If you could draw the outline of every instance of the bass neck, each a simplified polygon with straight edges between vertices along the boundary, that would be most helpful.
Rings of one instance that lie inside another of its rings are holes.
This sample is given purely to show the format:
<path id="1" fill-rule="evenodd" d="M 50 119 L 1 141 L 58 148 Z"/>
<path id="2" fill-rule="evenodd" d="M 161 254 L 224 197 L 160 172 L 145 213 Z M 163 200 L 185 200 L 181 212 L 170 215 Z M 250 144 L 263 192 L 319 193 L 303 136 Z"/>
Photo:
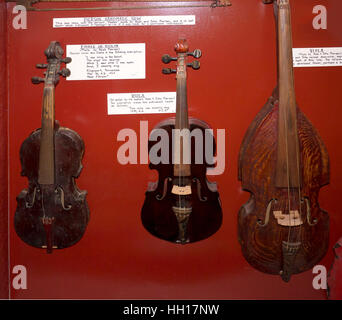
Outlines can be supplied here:
<path id="1" fill-rule="evenodd" d="M 297 127 L 297 109 L 294 82 L 293 60 L 292 49 L 292 39 L 291 10 L 289 0 L 278 0 L 276 14 L 277 14 L 278 50 L 278 82 L 279 96 L 278 129 L 278 142 L 277 153 L 276 174 L 275 181 L 276 187 L 283 188 L 298 188 L 301 184 L 301 177 L 299 171 L 299 143 Z"/>

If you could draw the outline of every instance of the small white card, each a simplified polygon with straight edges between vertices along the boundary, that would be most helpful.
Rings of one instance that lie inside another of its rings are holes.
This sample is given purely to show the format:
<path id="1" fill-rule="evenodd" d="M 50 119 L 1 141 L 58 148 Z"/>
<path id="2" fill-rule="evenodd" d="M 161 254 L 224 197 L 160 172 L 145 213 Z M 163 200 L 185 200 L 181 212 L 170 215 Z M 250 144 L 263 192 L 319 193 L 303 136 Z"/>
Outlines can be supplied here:
<path id="1" fill-rule="evenodd" d="M 331 67 L 342 66 L 342 47 L 326 47 L 324 48 L 293 48 L 293 63 L 294 67 Z"/>
<path id="2" fill-rule="evenodd" d="M 137 26 L 159 26 L 182 25 L 195 25 L 195 15 L 169 15 L 165 16 L 118 16 L 96 17 L 83 17 L 61 18 L 53 18 L 53 28 L 68 28 L 91 27 L 114 27 Z"/>
<path id="3" fill-rule="evenodd" d="M 107 94 L 108 115 L 136 114 L 143 114 L 166 113 L 176 113 L 176 92 L 146 92 L 144 93 L 114 93 Z"/>
<path id="4" fill-rule="evenodd" d="M 97 44 L 67 45 L 66 48 L 66 56 L 71 58 L 72 62 L 68 66 L 72 74 L 66 80 L 94 80 L 117 79 L 145 79 L 145 43 L 131 43 L 129 44 Z"/>

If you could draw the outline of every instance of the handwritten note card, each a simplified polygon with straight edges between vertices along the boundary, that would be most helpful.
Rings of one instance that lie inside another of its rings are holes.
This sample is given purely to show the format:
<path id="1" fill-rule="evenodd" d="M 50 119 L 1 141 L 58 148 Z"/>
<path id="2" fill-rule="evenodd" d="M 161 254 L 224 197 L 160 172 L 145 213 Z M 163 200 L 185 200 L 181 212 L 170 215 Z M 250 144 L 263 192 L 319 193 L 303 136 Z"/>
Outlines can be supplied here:
<path id="1" fill-rule="evenodd" d="M 319 67 L 342 66 L 342 47 L 327 47 L 325 48 L 293 48 L 293 59 L 294 67 Z"/>
<path id="2" fill-rule="evenodd" d="M 147 26 L 158 26 L 181 25 L 195 25 L 195 15 L 170 15 L 166 16 L 118 16 L 96 17 L 84 17 L 62 18 L 53 18 L 53 28 L 67 28 L 90 27 L 104 27 Z"/>
<path id="3" fill-rule="evenodd" d="M 130 44 L 96 44 L 74 45 L 67 45 L 66 49 L 68 57 L 72 58 L 72 62 L 67 66 L 71 71 L 71 75 L 66 79 L 71 80 L 92 80 L 115 79 L 145 79 L 145 43 L 132 43 Z"/>
<path id="4" fill-rule="evenodd" d="M 108 112 L 109 115 L 134 114 L 138 114 L 145 113 L 143 114 L 164 113 L 176 113 L 176 92 L 146 92 L 144 93 L 125 93 L 107 94 Z"/>

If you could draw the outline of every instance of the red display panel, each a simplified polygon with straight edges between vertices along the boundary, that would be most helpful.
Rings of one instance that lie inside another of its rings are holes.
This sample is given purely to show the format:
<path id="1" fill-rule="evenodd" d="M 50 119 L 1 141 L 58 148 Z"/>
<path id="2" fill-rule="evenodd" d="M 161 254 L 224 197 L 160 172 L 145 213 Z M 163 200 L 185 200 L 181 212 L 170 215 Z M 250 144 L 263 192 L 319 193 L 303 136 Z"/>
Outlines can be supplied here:
<path id="1" fill-rule="evenodd" d="M 312 270 L 292 277 L 290 283 L 284 283 L 280 277 L 264 274 L 250 267 L 243 257 L 237 238 L 237 214 L 242 204 L 247 201 L 249 194 L 243 191 L 237 178 L 237 158 L 242 139 L 250 123 L 269 97 L 276 83 L 276 40 L 272 6 L 263 4 L 261 0 L 235 1 L 230 8 L 186 8 L 164 9 L 28 12 L 26 31 L 12 28 L 12 3 L 7 8 L 8 45 L 7 50 L 9 79 L 8 84 L 9 118 L 9 210 L 10 270 L 18 264 L 27 267 L 27 290 L 11 290 L 11 298 L 96 298 L 131 299 L 325 299 L 325 290 L 314 290 Z M 122 165 L 117 162 L 117 151 L 123 142 L 117 140 L 117 133 L 124 128 L 130 128 L 139 133 L 140 121 L 148 120 L 150 130 L 160 121 L 172 115 L 158 114 L 130 115 L 107 115 L 107 93 L 151 92 L 176 91 L 175 77 L 163 75 L 161 57 L 165 53 L 173 54 L 173 46 L 179 37 L 187 38 L 190 49 L 200 48 L 203 52 L 200 71 L 189 72 L 188 87 L 189 115 L 206 121 L 214 129 L 226 129 L 226 166 L 223 174 L 209 179 L 217 182 L 223 208 L 223 223 L 221 229 L 213 236 L 206 240 L 183 246 L 162 241 L 150 235 L 141 225 L 140 214 L 148 181 L 157 179 L 156 173 L 148 169 L 148 164 Z M 48 255 L 44 251 L 30 247 L 20 240 L 14 231 L 13 222 L 17 196 L 27 185 L 27 179 L 20 176 L 19 148 L 24 139 L 34 130 L 40 127 L 42 87 L 31 84 L 30 77 L 42 75 L 34 66 L 38 63 L 45 63 L 44 51 L 52 40 L 59 41 L 63 48 L 70 44 L 146 43 L 146 79 L 132 80 L 61 81 L 56 89 L 56 118 L 61 125 L 79 132 L 85 143 L 84 168 L 77 182 L 79 188 L 89 191 L 87 198 L 90 210 L 90 221 L 84 236 L 77 245 Z M 298 104 L 319 132 L 329 152 L 331 165 L 330 185 L 320 190 L 320 206 L 330 213 L 330 250 L 321 263 L 328 268 L 333 260 L 332 247 L 342 233 L 342 219 L 337 201 L 342 185 L 342 151 L 339 145 L 341 138 L 340 124 L 342 93 L 340 89 L 342 67 L 295 68 L 295 83 Z M 342 9 L 342 3 L 338 0 L 304 1 L 292 1 L 293 47 L 342 47 L 342 26 L 339 14 Z M 196 15 L 196 25 L 190 26 L 105 27 L 93 28 L 52 28 L 52 17 L 176 15 Z M 320 4 L 328 8 L 328 30 L 316 30 L 312 27 L 313 7 Z M 66 7 L 66 4 L 45 4 L 40 7 Z"/>

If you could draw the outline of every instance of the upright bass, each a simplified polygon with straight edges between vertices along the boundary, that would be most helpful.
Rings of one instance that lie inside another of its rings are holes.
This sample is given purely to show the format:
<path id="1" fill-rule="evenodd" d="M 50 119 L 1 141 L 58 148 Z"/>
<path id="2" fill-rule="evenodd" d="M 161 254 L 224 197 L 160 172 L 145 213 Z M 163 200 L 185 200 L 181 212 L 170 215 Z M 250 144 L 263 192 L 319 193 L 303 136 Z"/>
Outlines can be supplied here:
<path id="1" fill-rule="evenodd" d="M 68 63 L 72 61 L 69 57 L 63 59 L 63 50 L 58 41 L 53 41 L 45 51 L 47 59 L 47 64 L 38 64 L 37 68 L 46 69 L 45 78 L 35 77 L 31 78 L 34 84 L 44 83 L 41 124 L 41 128 L 34 131 L 22 144 L 20 150 L 20 159 L 22 167 L 22 175 L 27 177 L 29 181 L 28 187 L 21 191 L 17 198 L 17 207 L 14 220 L 15 231 L 22 240 L 33 247 L 46 249 L 47 253 L 52 253 L 52 249 L 61 249 L 69 247 L 81 239 L 85 231 L 89 218 L 89 211 L 86 199 L 86 191 L 79 190 L 74 180 L 79 176 L 82 169 L 81 161 L 84 153 L 84 143 L 81 137 L 73 130 L 59 126 L 58 122 L 54 120 L 55 110 L 54 92 L 60 76 L 66 77 L 70 75 L 70 71 L 66 68 L 60 69 L 61 63 Z"/>
<path id="2" fill-rule="evenodd" d="M 163 63 L 177 62 L 177 70 L 166 68 L 162 70 L 164 74 L 176 73 L 177 82 L 176 119 L 172 118 L 161 122 L 152 130 L 149 142 L 150 168 L 158 171 L 160 177 L 156 183 L 150 182 L 141 214 L 143 226 L 154 236 L 175 243 L 184 244 L 202 240 L 212 235 L 220 228 L 222 220 L 222 213 L 219 196 L 215 182 L 209 182 L 206 178 L 207 167 L 213 167 L 212 158 L 204 155 L 210 153 L 207 145 L 203 143 L 205 134 L 210 132 L 209 127 L 203 120 L 188 117 L 187 92 L 187 67 L 191 67 L 196 70 L 201 66 L 197 60 L 190 63 L 186 62 L 187 57 L 191 56 L 197 59 L 201 57 L 201 51 L 197 49 L 189 53 L 189 49 L 185 39 L 180 39 L 174 47 L 178 58 L 173 58 L 166 54 L 162 58 Z M 151 151 L 163 142 L 167 147 L 167 155 L 164 160 L 158 163 L 151 161 Z M 213 142 L 212 156 L 216 148 L 212 134 L 211 136 Z M 160 133 L 159 138 L 153 138 L 154 133 Z M 196 148 L 196 142 L 200 142 L 200 148 Z M 167 141 L 158 139 L 165 136 Z"/>
<path id="3" fill-rule="evenodd" d="M 300 273 L 310 269 L 320 261 L 327 252 L 329 241 L 329 215 L 319 207 L 318 198 L 320 188 L 329 183 L 329 159 L 327 151 L 317 131 L 298 107 L 295 96 L 292 49 L 291 16 L 289 0 L 273 0 L 277 28 L 278 52 L 278 84 L 272 95 L 251 124 L 244 138 L 239 155 L 239 179 L 244 190 L 250 193 L 249 201 L 241 207 L 238 217 L 238 235 L 244 257 L 256 269 L 269 274 L 279 274 L 284 281 L 288 282 L 293 274 Z M 264 0 L 266 4 L 272 0 Z"/>

